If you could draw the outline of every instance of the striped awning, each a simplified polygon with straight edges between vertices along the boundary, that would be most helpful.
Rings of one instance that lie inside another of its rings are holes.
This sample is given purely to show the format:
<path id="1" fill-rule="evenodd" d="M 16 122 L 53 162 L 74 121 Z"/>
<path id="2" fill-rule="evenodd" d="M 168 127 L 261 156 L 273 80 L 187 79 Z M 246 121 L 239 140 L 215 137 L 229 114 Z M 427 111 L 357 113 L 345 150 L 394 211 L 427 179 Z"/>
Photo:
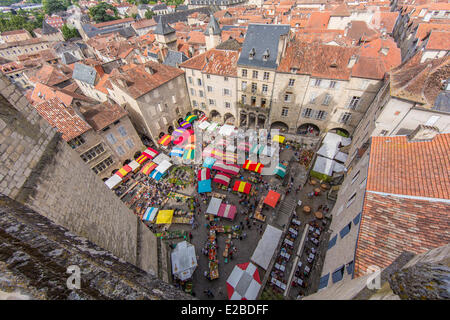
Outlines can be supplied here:
<path id="1" fill-rule="evenodd" d="M 142 219 L 144 221 L 148 221 L 152 222 L 154 221 L 159 210 L 158 208 L 152 207 L 148 207 L 145 212 Z"/>
<path id="2" fill-rule="evenodd" d="M 143 151 L 142 155 L 146 155 L 151 159 L 152 159 L 157 156 L 159 152 L 149 147 L 147 149 Z"/>
<path id="3" fill-rule="evenodd" d="M 252 186 L 251 185 L 250 183 L 246 182 L 245 182 L 238 180 L 237 182 L 236 180 L 233 189 L 233 191 L 237 191 L 243 193 L 249 194 L 250 191 Z"/>
<path id="4" fill-rule="evenodd" d="M 190 123 L 191 123 L 199 117 L 196 115 L 190 115 L 186 117 L 185 120 L 186 121 Z"/>
<path id="5" fill-rule="evenodd" d="M 126 165 L 124 166 L 116 172 L 117 175 L 122 178 L 126 176 L 128 173 L 132 171 L 132 168 L 128 165 Z"/>
<path id="6" fill-rule="evenodd" d="M 260 173 L 261 173 L 261 171 L 264 166 L 263 164 L 255 162 L 249 161 L 251 160 L 246 160 L 243 166 L 244 169 L 255 172 Z"/>
<path id="7" fill-rule="evenodd" d="M 198 181 L 201 181 L 211 179 L 210 169 L 208 168 L 202 168 L 198 170 Z"/>
<path id="8" fill-rule="evenodd" d="M 191 127 L 192 126 L 189 122 L 185 121 L 184 121 L 180 123 L 180 126 L 185 129 L 187 129 Z"/>
<path id="9" fill-rule="evenodd" d="M 141 169 L 141 173 L 146 174 L 144 175 L 149 175 L 157 166 L 158 165 L 152 162 L 148 162 L 150 163 L 145 164 L 143 168 Z"/>
<path id="10" fill-rule="evenodd" d="M 228 186 L 231 181 L 231 177 L 228 175 L 220 172 L 216 174 L 213 180 L 215 182 L 223 185 Z"/>
<path id="11" fill-rule="evenodd" d="M 172 139 L 171 135 L 167 134 L 163 136 L 158 142 L 160 144 L 164 146 L 166 146 L 170 143 Z"/>

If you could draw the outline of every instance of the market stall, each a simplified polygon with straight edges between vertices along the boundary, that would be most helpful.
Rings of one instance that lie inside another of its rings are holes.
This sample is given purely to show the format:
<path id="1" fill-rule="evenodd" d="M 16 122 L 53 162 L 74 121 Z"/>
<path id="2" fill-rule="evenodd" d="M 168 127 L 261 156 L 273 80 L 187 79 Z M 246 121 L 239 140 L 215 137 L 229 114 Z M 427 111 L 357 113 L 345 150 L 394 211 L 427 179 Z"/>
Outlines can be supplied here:
<path id="1" fill-rule="evenodd" d="M 147 221 L 154 222 L 155 219 L 159 209 L 154 207 L 148 207 L 145 212 L 142 218 L 142 220 Z"/>
<path id="2" fill-rule="evenodd" d="M 212 167 L 213 170 L 215 170 L 223 172 L 227 174 L 233 175 L 237 175 L 238 174 L 240 169 L 239 166 L 232 164 L 228 164 L 215 162 L 213 166 Z"/>
<path id="3" fill-rule="evenodd" d="M 122 181 L 122 179 L 119 175 L 115 174 L 114 175 L 109 178 L 109 179 L 105 181 L 105 184 L 109 187 L 107 188 L 112 189 L 119 185 Z"/>
<path id="4" fill-rule="evenodd" d="M 235 127 L 232 125 L 225 124 L 220 128 L 219 133 L 219 135 L 226 136 L 231 136 L 234 132 L 235 131 Z"/>
<path id="5" fill-rule="evenodd" d="M 259 241 L 257 246 L 251 258 L 251 261 L 260 266 L 266 271 L 269 266 L 270 262 L 280 241 L 283 231 L 270 225 L 267 226 L 262 237 Z"/>
<path id="6" fill-rule="evenodd" d="M 182 157 L 184 153 L 184 149 L 179 147 L 174 147 L 171 151 L 169 155 L 170 156 L 178 157 Z"/>
<path id="7" fill-rule="evenodd" d="M 243 163 L 245 164 L 242 166 L 244 169 L 258 173 L 261 173 L 261 171 L 264 166 L 263 164 L 257 162 L 253 162 L 249 160 L 247 160 Z"/>
<path id="8" fill-rule="evenodd" d="M 251 190 L 251 186 L 252 187 L 250 183 L 245 182 L 238 180 L 237 182 L 236 180 L 233 189 L 233 191 L 237 191 L 242 193 L 249 194 Z"/>
<path id="9" fill-rule="evenodd" d="M 185 119 L 185 121 L 190 122 L 188 123 L 192 123 L 194 120 L 198 119 L 198 116 L 196 115 L 190 114 L 192 115 L 187 116 Z"/>
<path id="10" fill-rule="evenodd" d="M 148 156 L 148 158 L 152 159 L 156 157 L 159 153 L 159 152 L 149 147 L 145 150 L 144 150 L 142 154 Z"/>
<path id="11" fill-rule="evenodd" d="M 160 164 L 165 160 L 170 161 L 171 159 L 170 157 L 163 153 L 161 153 L 157 155 L 153 160 L 154 163 L 159 165 Z"/>
<path id="12" fill-rule="evenodd" d="M 157 166 L 158 165 L 153 162 L 148 162 L 150 163 L 145 164 L 141 170 L 141 174 L 142 173 L 148 176 Z"/>
<path id="13" fill-rule="evenodd" d="M 198 193 L 205 193 L 210 192 L 212 191 L 211 180 L 212 179 L 206 179 L 208 180 L 204 180 L 198 181 Z"/>
<path id="14" fill-rule="evenodd" d="M 274 170 L 273 173 L 274 174 L 278 175 L 279 177 L 284 178 L 284 177 L 286 173 L 286 168 L 287 170 L 286 166 L 285 166 L 281 164 L 277 164 L 277 165 Z"/>
<path id="15" fill-rule="evenodd" d="M 171 252 L 172 272 L 175 277 L 182 281 L 187 280 L 191 278 L 197 266 L 197 262 L 195 250 L 194 246 L 186 241 L 182 241 L 176 245 L 175 249 Z"/>
<path id="16" fill-rule="evenodd" d="M 175 137 L 179 137 L 183 135 L 186 130 L 187 129 L 181 128 L 183 127 L 179 127 L 177 128 L 172 132 L 172 136 Z"/>
<path id="17" fill-rule="evenodd" d="M 211 169 L 216 161 L 216 159 L 211 157 L 206 157 L 204 160 L 202 165 L 203 167 Z"/>
<path id="18" fill-rule="evenodd" d="M 167 160 L 163 160 L 155 169 L 155 170 L 161 172 L 159 173 L 164 174 L 172 165 L 172 163 L 171 162 Z"/>
<path id="19" fill-rule="evenodd" d="M 163 136 L 158 142 L 160 144 L 164 146 L 166 146 L 170 143 L 172 139 L 171 135 L 167 134 Z"/>
<path id="20" fill-rule="evenodd" d="M 222 203 L 219 208 L 217 216 L 225 218 L 232 220 L 234 220 L 237 210 L 236 206 Z"/>
<path id="21" fill-rule="evenodd" d="M 210 170 L 209 168 L 202 168 L 198 170 L 198 181 L 207 180 L 211 179 L 211 175 Z"/>
<path id="22" fill-rule="evenodd" d="M 157 216 L 156 223 L 157 224 L 171 224 L 174 212 L 174 210 L 160 210 Z"/>
<path id="23" fill-rule="evenodd" d="M 132 168 L 128 165 L 126 165 L 124 166 L 115 173 L 117 175 L 121 178 L 124 178 L 128 173 L 132 171 Z"/>
<path id="24" fill-rule="evenodd" d="M 251 263 L 244 263 L 242 264 L 237 264 L 232 271 L 226 282 L 227 287 L 228 297 L 231 300 L 256 300 L 262 283 L 256 266 Z"/>
<path id="25" fill-rule="evenodd" d="M 260 154 L 264 148 L 264 146 L 260 146 L 259 144 L 256 144 L 251 147 L 250 152 L 252 154 Z"/>
<path id="26" fill-rule="evenodd" d="M 285 137 L 280 135 L 274 135 L 273 139 L 272 140 L 272 141 L 280 143 L 284 143 L 285 139 Z"/>
<path id="27" fill-rule="evenodd" d="M 193 160 L 195 157 L 195 150 L 193 149 L 188 149 L 184 151 L 183 159 L 189 160 Z"/>
<path id="28" fill-rule="evenodd" d="M 215 182 L 221 184 L 225 186 L 227 186 L 229 185 L 231 181 L 231 177 L 228 175 L 224 173 L 220 172 L 218 172 L 215 176 L 213 180 Z"/>
<path id="29" fill-rule="evenodd" d="M 223 200 L 218 198 L 212 197 L 209 204 L 207 209 L 206 212 L 208 214 L 217 215 L 219 211 L 220 206 Z"/>
<path id="30" fill-rule="evenodd" d="M 130 167 L 132 172 L 137 172 L 137 171 L 141 165 L 135 160 L 131 161 L 128 165 Z"/>
<path id="31" fill-rule="evenodd" d="M 184 129 L 187 129 L 192 127 L 192 126 L 189 122 L 185 121 L 184 121 L 180 123 L 180 127 Z"/>
<path id="32" fill-rule="evenodd" d="M 272 207 L 273 208 L 275 208 L 276 204 L 277 204 L 279 199 L 280 199 L 280 194 L 272 190 L 269 190 L 269 191 L 266 197 L 265 196 L 264 204 L 266 204 Z"/>
<path id="33" fill-rule="evenodd" d="M 211 123 L 205 120 L 206 121 L 203 121 L 198 125 L 201 130 L 204 130 L 208 128 L 211 124 Z"/>
<path id="34" fill-rule="evenodd" d="M 156 170 L 154 170 L 150 173 L 150 177 L 156 180 L 157 181 L 161 180 L 161 179 L 164 175 L 164 174 L 155 169 Z"/>

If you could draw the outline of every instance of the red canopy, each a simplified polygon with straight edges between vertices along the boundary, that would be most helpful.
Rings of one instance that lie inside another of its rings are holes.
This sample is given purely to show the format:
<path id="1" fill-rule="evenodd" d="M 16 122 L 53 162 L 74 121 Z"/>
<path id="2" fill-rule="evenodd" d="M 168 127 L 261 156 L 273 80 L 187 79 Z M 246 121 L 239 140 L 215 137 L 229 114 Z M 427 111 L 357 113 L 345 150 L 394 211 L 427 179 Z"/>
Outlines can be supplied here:
<path id="1" fill-rule="evenodd" d="M 280 194 L 271 190 L 270 189 L 264 201 L 264 204 L 266 204 L 274 208 L 275 208 L 276 205 L 280 197 Z"/>
<path id="2" fill-rule="evenodd" d="M 211 179 L 210 170 L 209 168 L 202 168 L 198 170 L 198 181 L 208 180 Z"/>

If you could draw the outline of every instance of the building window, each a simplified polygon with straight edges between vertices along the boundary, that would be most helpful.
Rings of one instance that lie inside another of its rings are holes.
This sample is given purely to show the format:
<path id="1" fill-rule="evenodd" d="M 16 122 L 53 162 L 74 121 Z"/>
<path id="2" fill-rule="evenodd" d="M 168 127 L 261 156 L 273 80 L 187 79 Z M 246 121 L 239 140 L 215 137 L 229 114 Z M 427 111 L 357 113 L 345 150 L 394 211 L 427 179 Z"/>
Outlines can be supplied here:
<path id="1" fill-rule="evenodd" d="M 252 76 L 252 78 L 257 79 L 258 77 L 258 71 L 253 71 Z"/>
<path id="2" fill-rule="evenodd" d="M 312 115 L 313 111 L 314 110 L 310 108 L 306 108 L 303 110 L 303 114 L 302 116 L 306 118 L 310 118 Z"/>
<path id="3" fill-rule="evenodd" d="M 204 109 L 206 109 L 206 105 L 203 101 L 201 104 L 201 108 Z"/>
<path id="4" fill-rule="evenodd" d="M 241 84 L 241 90 L 244 91 L 246 90 L 247 86 L 247 82 L 246 81 L 242 81 Z"/>
<path id="5" fill-rule="evenodd" d="M 319 87 L 321 83 L 321 79 L 315 79 L 315 83 L 314 86 Z"/>
<path id="6" fill-rule="evenodd" d="M 263 109 L 266 105 L 266 99 L 265 98 L 261 98 L 261 106 Z"/>
<path id="7" fill-rule="evenodd" d="M 264 72 L 263 79 L 264 80 L 269 80 L 270 73 L 268 72 Z"/>
<path id="8" fill-rule="evenodd" d="M 358 179 L 360 172 L 359 170 L 353 177 L 351 183 L 352 184 Z"/>
<path id="9" fill-rule="evenodd" d="M 204 95 L 202 90 L 199 90 L 199 97 L 203 97 Z"/>
<path id="10" fill-rule="evenodd" d="M 208 74 L 206 75 L 207 79 L 210 79 L 210 75 Z"/>
<path id="11" fill-rule="evenodd" d="M 252 83 L 251 88 L 251 92 L 254 93 L 257 91 L 257 83 Z"/>
<path id="12" fill-rule="evenodd" d="M 190 92 L 192 96 L 195 96 L 195 90 L 191 88 L 190 87 Z"/>
<path id="13" fill-rule="evenodd" d="M 242 69 L 242 77 L 247 77 L 247 69 Z"/>
<path id="14" fill-rule="evenodd" d="M 288 116 L 288 110 L 290 109 L 286 108 L 282 108 L 281 116 L 285 116 L 284 117 Z"/>
<path id="15" fill-rule="evenodd" d="M 351 222 L 349 223 L 340 231 L 340 236 L 342 240 L 350 231 L 351 229 Z"/>
<path id="16" fill-rule="evenodd" d="M 335 88 L 337 83 L 336 81 L 330 81 L 329 88 Z"/>
<path id="17" fill-rule="evenodd" d="M 353 96 L 350 101 L 348 105 L 348 108 L 354 110 L 356 109 L 360 100 L 360 97 L 354 96 Z"/>
<path id="18" fill-rule="evenodd" d="M 291 94 L 285 94 L 284 97 L 284 101 L 286 102 L 290 102 L 291 100 Z"/>
<path id="19" fill-rule="evenodd" d="M 310 98 L 310 102 L 311 104 L 315 104 L 316 99 L 317 95 L 317 94 L 313 92 L 312 94 L 311 92 Z"/>
<path id="20" fill-rule="evenodd" d="M 121 156 L 125 154 L 125 151 L 122 146 L 118 146 L 116 149 L 117 154 Z"/>
<path id="21" fill-rule="evenodd" d="M 347 112 L 344 112 L 341 116 L 341 117 L 339 121 L 339 123 L 346 124 L 350 121 L 351 117 L 351 113 Z"/>
<path id="22" fill-rule="evenodd" d="M 289 85 L 289 87 L 293 87 L 295 82 L 295 79 L 289 79 L 288 87 Z"/>
<path id="23" fill-rule="evenodd" d="M 255 106 L 256 104 L 256 98 L 257 97 L 253 96 L 251 98 L 251 106 Z"/>
<path id="24" fill-rule="evenodd" d="M 196 107 L 198 106 L 198 104 L 196 100 L 191 101 L 193 102 L 193 106 Z"/>
<path id="25" fill-rule="evenodd" d="M 328 244 L 328 248 L 327 250 L 331 249 L 336 243 L 337 238 L 337 234 L 332 238 L 330 239 Z"/>
<path id="26" fill-rule="evenodd" d="M 241 102 L 242 104 L 246 104 L 246 95 L 242 95 L 241 98 Z"/>
<path id="27" fill-rule="evenodd" d="M 118 127 L 118 131 L 123 138 L 125 135 L 126 137 L 127 133 L 124 127 L 123 126 L 119 126 L 121 127 Z"/>
<path id="28" fill-rule="evenodd" d="M 231 95 L 231 91 L 229 89 L 225 88 L 223 90 L 223 94 L 227 96 L 230 96 Z"/>
<path id="29" fill-rule="evenodd" d="M 127 139 L 126 141 L 126 145 L 127 144 L 129 149 L 132 149 L 134 147 L 134 143 L 133 140 L 129 139 Z"/>
<path id="30" fill-rule="evenodd" d="M 382 130 L 380 133 L 381 136 L 386 136 L 388 132 L 388 130 Z"/>
<path id="31" fill-rule="evenodd" d="M 316 112 L 315 118 L 318 120 L 324 120 L 326 118 L 327 114 L 328 113 L 322 110 L 320 110 Z"/>
<path id="32" fill-rule="evenodd" d="M 262 87 L 262 92 L 263 94 L 267 94 L 268 90 L 268 85 L 263 84 Z"/>
<path id="33" fill-rule="evenodd" d="M 336 270 L 332 273 L 332 279 L 333 283 L 339 282 L 343 277 L 345 269 L 345 267 L 343 264 L 341 267 Z"/>
<path id="34" fill-rule="evenodd" d="M 192 77 L 189 76 L 188 79 L 188 81 L 191 85 L 193 82 Z"/>
<path id="35" fill-rule="evenodd" d="M 83 137 L 81 136 L 77 136 L 79 137 L 76 137 L 69 141 L 68 144 L 74 149 L 81 145 L 85 143 L 85 141 Z"/>
<path id="36" fill-rule="evenodd" d="M 228 77 L 224 77 L 224 81 L 228 81 Z"/>
<path id="37" fill-rule="evenodd" d="M 348 200 L 346 205 L 347 209 L 354 201 L 356 197 L 356 192 L 352 194 L 352 195 Z"/>
<path id="38" fill-rule="evenodd" d="M 213 87 L 211 86 L 207 86 L 207 91 L 209 92 L 213 92 Z"/>
<path id="39" fill-rule="evenodd" d="M 231 108 L 231 103 L 229 102 L 225 102 L 224 106 L 225 104 L 225 108 Z"/>
<path id="40" fill-rule="evenodd" d="M 329 94 L 326 94 L 323 101 L 322 105 L 328 106 L 332 98 L 333 97 Z"/>
<path id="41" fill-rule="evenodd" d="M 105 151 L 103 146 L 100 142 L 100 144 L 90 149 L 84 153 L 80 155 L 81 159 L 85 162 L 88 162 L 95 158 L 99 155 L 103 153 Z"/>
<path id="42" fill-rule="evenodd" d="M 106 139 L 107 139 L 109 143 L 114 144 L 118 141 L 117 140 L 113 134 L 111 133 L 110 133 L 106 135 Z"/>
<path id="43" fill-rule="evenodd" d="M 207 100 L 209 101 L 209 105 L 215 105 L 215 101 L 216 100 L 212 99 Z"/>
<path id="44" fill-rule="evenodd" d="M 201 79 L 197 79 L 197 83 L 200 87 L 202 84 L 202 80 Z"/>
<path id="45" fill-rule="evenodd" d="M 111 155 L 110 157 L 109 157 L 92 168 L 93 171 L 97 174 L 103 171 L 109 167 L 113 162 Z"/>

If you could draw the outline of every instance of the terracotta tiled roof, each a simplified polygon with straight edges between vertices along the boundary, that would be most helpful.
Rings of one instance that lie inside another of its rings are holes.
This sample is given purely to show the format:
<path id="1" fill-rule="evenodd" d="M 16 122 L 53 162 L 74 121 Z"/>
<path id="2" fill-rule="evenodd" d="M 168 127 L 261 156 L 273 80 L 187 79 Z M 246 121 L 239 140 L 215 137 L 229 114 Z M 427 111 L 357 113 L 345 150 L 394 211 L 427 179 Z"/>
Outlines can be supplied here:
<path id="1" fill-rule="evenodd" d="M 372 26 L 378 30 L 385 28 L 387 33 L 392 33 L 395 24 L 398 16 L 398 12 L 386 12 L 377 11 L 374 15 L 371 22 L 371 26 Z"/>
<path id="2" fill-rule="evenodd" d="M 346 16 L 350 16 L 350 11 L 346 3 L 344 3 L 338 6 L 331 12 L 331 16 L 341 16 L 339 17 Z"/>
<path id="3" fill-rule="evenodd" d="M 402 252 L 407 251 L 419 254 L 440 246 L 448 244 L 450 240 L 450 203 L 437 202 L 388 196 L 366 192 L 355 256 L 355 277 L 364 275 L 369 266 L 377 266 L 383 269 L 392 263 Z M 447 155 L 450 150 L 447 138 Z M 424 181 L 429 185 L 433 181 Z M 447 163 L 447 172 L 449 167 Z"/>
<path id="4" fill-rule="evenodd" d="M 450 32 L 446 32 L 432 31 L 428 40 L 427 44 L 425 48 L 428 50 L 443 50 L 450 51 Z"/>
<path id="5" fill-rule="evenodd" d="M 35 75 L 33 78 L 33 82 L 38 82 L 51 86 L 61 83 L 70 79 L 70 78 L 60 71 L 53 66 L 49 65 L 44 65 Z"/>
<path id="6" fill-rule="evenodd" d="M 205 73 L 214 74 L 225 76 L 237 76 L 237 61 L 239 57 L 239 51 L 223 50 L 211 49 L 204 53 L 194 57 L 186 61 L 179 66 L 186 68 L 200 70 Z"/>
<path id="7" fill-rule="evenodd" d="M 155 26 L 157 25 L 156 21 L 152 18 L 153 19 L 143 19 L 136 22 L 132 24 L 132 26 L 134 29 L 138 29 L 150 27 Z"/>
<path id="8" fill-rule="evenodd" d="M 307 28 L 322 29 L 326 29 L 328 25 L 330 17 L 330 12 L 312 12 L 305 27 Z"/>
<path id="9" fill-rule="evenodd" d="M 15 30 L 2 32 L 1 35 L 1 36 L 5 36 L 21 34 L 28 34 L 28 31 L 24 29 L 19 29 L 21 30 Z"/>
<path id="10" fill-rule="evenodd" d="M 434 30 L 441 31 L 446 31 L 450 32 L 450 24 L 432 23 L 420 23 L 417 29 L 416 36 L 419 40 L 423 40 L 426 35 L 430 32 Z"/>
<path id="11" fill-rule="evenodd" d="M 204 44 L 206 43 L 205 36 L 203 33 L 204 32 L 196 31 L 190 31 L 188 35 L 188 43 L 191 44 Z"/>
<path id="12" fill-rule="evenodd" d="M 367 190 L 379 192 L 412 196 L 446 199 L 450 199 L 450 159 L 448 156 L 450 153 L 450 134 L 439 134 L 432 141 L 416 142 L 409 142 L 406 136 L 388 137 L 373 137 L 370 155 L 370 159 L 369 170 L 367 180 Z"/>
<path id="13" fill-rule="evenodd" d="M 112 123 L 120 119 L 128 114 L 121 106 L 108 102 L 104 102 L 99 104 L 91 106 L 82 107 L 80 110 L 88 123 L 96 131 L 101 130 Z"/>
<path id="14" fill-rule="evenodd" d="M 69 141 L 74 138 L 79 136 L 92 128 L 70 107 L 65 106 L 58 98 L 54 98 L 35 106 L 36 109 L 41 116 L 48 121 L 51 126 L 56 128 L 62 135 L 62 137 L 65 141 Z"/>
<path id="15" fill-rule="evenodd" d="M 102 28 L 111 26 L 124 23 L 129 23 L 134 22 L 134 18 L 130 17 L 131 18 L 127 18 L 115 20 L 105 22 L 94 24 L 94 27 L 98 28 Z"/>

